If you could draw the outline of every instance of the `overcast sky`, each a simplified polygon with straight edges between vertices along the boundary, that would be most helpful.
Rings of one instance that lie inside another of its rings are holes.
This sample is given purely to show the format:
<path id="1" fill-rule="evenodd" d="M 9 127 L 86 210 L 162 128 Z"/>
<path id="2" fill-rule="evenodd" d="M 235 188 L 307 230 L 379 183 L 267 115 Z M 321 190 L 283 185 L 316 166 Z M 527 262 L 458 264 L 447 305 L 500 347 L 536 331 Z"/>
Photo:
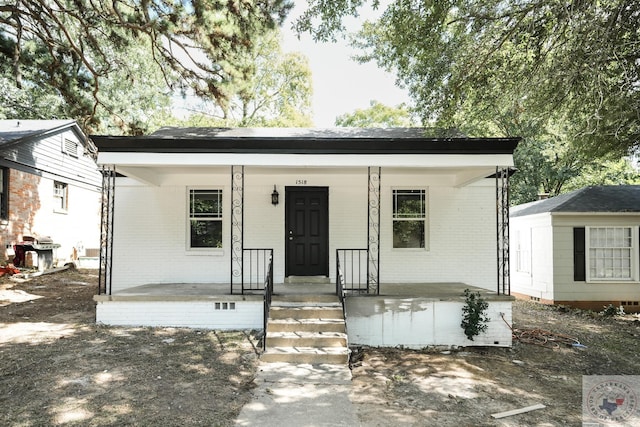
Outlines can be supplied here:
<path id="1" fill-rule="evenodd" d="M 299 41 L 291 28 L 290 22 L 304 10 L 305 2 L 295 2 L 296 6 L 290 14 L 289 22 L 284 25 L 282 30 L 284 37 L 283 52 L 300 51 L 308 57 L 311 66 L 314 89 L 313 97 L 314 125 L 321 128 L 334 126 L 335 118 L 342 114 L 352 112 L 357 109 L 367 108 L 371 100 L 376 100 L 386 105 L 395 106 L 403 102 L 408 102 L 408 96 L 406 91 L 395 86 L 395 76 L 378 69 L 374 63 L 359 64 L 349 58 L 355 52 L 346 42 L 317 44 L 307 35 L 303 35 Z M 359 22 L 364 21 L 364 17 L 360 19 L 352 19 L 348 21 L 349 29 L 355 31 L 358 27 Z M 363 15 L 370 17 L 372 12 L 363 11 Z"/>

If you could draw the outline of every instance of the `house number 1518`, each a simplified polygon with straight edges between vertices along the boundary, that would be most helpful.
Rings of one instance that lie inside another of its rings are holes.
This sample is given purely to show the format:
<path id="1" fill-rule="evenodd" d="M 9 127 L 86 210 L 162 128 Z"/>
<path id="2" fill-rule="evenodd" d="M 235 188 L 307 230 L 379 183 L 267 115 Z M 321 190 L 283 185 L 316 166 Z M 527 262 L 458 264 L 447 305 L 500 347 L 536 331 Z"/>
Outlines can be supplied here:
<path id="1" fill-rule="evenodd" d="M 302 179 L 298 179 L 297 181 L 296 179 L 296 185 L 305 185 L 307 184 L 307 180 Z"/>

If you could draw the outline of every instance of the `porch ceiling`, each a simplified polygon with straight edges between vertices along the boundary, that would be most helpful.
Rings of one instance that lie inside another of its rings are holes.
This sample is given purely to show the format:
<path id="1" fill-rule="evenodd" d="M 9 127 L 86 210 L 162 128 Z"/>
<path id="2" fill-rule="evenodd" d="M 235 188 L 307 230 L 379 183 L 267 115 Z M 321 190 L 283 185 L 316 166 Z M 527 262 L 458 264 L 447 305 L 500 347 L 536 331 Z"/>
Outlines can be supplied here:
<path id="1" fill-rule="evenodd" d="M 161 166 L 153 165 L 117 165 L 115 171 L 125 176 L 149 185 L 158 186 L 162 184 L 173 176 L 179 176 L 184 177 L 215 173 L 229 174 L 229 166 L 195 165 L 186 166 L 182 165 Z M 435 176 L 444 185 L 459 187 L 467 185 L 495 174 L 496 164 L 491 165 L 455 166 L 436 165 L 417 167 L 402 167 L 394 166 L 386 168 L 396 174 L 404 174 L 408 175 L 421 174 Z M 347 166 L 307 166 L 293 165 L 288 167 L 278 166 L 263 166 L 251 169 L 248 173 L 252 171 L 262 174 L 283 174 L 283 167 L 287 173 L 296 173 L 303 170 L 316 169 L 332 169 L 339 168 L 344 170 L 349 169 L 362 170 L 366 174 L 365 167 L 354 168 Z"/>

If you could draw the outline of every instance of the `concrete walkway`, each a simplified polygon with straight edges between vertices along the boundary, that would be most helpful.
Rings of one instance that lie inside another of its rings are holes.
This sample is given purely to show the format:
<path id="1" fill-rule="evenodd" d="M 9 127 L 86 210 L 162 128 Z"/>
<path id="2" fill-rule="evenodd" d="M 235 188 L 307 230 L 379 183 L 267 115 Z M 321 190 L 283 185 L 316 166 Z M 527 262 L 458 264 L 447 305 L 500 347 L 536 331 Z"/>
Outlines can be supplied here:
<path id="1" fill-rule="evenodd" d="M 318 365 L 260 362 L 256 379 L 257 387 L 254 391 L 254 399 L 244 406 L 236 422 L 237 426 L 280 427 L 297 426 L 359 426 L 360 424 L 350 399 L 351 381 L 351 372 L 346 365 Z"/>

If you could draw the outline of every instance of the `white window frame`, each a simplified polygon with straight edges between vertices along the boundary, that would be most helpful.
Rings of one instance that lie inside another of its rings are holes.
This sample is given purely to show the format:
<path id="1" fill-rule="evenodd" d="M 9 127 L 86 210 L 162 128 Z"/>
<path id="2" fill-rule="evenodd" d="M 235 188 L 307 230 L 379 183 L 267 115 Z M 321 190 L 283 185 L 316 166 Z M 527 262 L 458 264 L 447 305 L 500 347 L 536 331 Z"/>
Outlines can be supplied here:
<path id="1" fill-rule="evenodd" d="M 64 213 L 68 212 L 68 184 L 63 182 L 57 181 L 53 181 L 53 194 L 54 208 L 54 212 L 60 213 Z"/>
<path id="2" fill-rule="evenodd" d="M 531 274 L 531 229 L 527 229 L 525 230 L 516 230 L 515 266 L 515 270 L 520 273 Z M 523 237 L 525 236 L 529 239 Z"/>
<path id="3" fill-rule="evenodd" d="M 221 251 L 224 247 L 224 190 L 219 187 L 188 187 L 186 194 L 186 240 L 185 242 L 186 250 L 193 253 L 198 252 L 216 253 Z M 191 245 L 191 221 L 196 218 L 201 221 L 213 221 L 220 222 L 221 236 L 220 246 L 212 247 L 200 247 Z M 215 192 L 218 194 L 220 210 L 217 213 L 210 216 L 192 216 L 191 203 L 191 196 L 193 192 L 202 192 Z"/>
<path id="4" fill-rule="evenodd" d="M 587 282 L 596 282 L 600 283 L 607 282 L 639 282 L 639 240 L 638 236 L 639 230 L 639 226 L 627 225 L 620 225 L 618 226 L 595 226 L 585 227 L 585 270 Z M 611 259 L 612 268 L 617 268 L 621 263 L 616 261 L 624 259 L 615 257 L 616 253 L 619 254 L 626 250 L 629 250 L 629 266 L 630 272 L 629 277 L 605 277 L 592 274 L 592 255 L 596 250 L 604 251 L 608 251 L 609 259 Z M 592 236 L 598 230 L 605 230 L 605 233 L 615 233 L 615 230 L 629 230 L 630 234 L 629 239 L 630 247 L 607 245 L 605 240 L 605 245 L 601 246 L 592 247 Z"/>
<path id="5" fill-rule="evenodd" d="M 391 188 L 391 242 L 392 250 L 405 251 L 429 251 L 429 229 L 428 225 L 429 211 L 429 192 L 427 187 L 417 187 L 404 186 L 400 187 Z M 424 247 L 394 247 L 394 225 L 396 221 L 415 221 L 421 219 L 424 223 Z M 418 216 L 404 217 L 397 216 L 396 209 L 396 196 L 406 191 L 421 191 L 423 195 L 423 208 L 422 217 Z"/>

